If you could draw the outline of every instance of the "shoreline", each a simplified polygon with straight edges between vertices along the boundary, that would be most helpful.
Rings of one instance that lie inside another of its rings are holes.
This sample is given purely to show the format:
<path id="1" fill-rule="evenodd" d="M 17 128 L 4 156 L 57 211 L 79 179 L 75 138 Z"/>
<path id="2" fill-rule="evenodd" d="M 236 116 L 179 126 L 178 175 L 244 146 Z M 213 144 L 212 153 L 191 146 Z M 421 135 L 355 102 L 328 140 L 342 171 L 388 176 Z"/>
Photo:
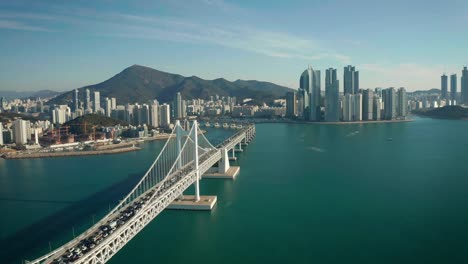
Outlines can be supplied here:
<path id="1" fill-rule="evenodd" d="M 129 152 L 141 150 L 141 148 L 132 146 L 126 146 L 128 147 L 97 150 L 83 151 L 58 152 L 40 153 L 16 153 L 18 152 L 2 154 L 4 155 L 0 156 L 4 159 L 26 159 L 47 158 L 66 157 L 81 156 L 85 156 L 104 155 L 124 153 Z"/>
<path id="2" fill-rule="evenodd" d="M 371 124 L 392 123 L 398 123 L 413 122 L 416 120 L 412 119 L 407 119 L 403 120 L 379 120 L 359 121 L 355 121 L 345 122 L 341 121 L 337 122 L 325 122 L 321 121 L 319 122 L 307 121 L 285 120 L 255 120 L 252 122 L 256 124 L 267 123 L 277 123 L 296 124 L 300 124 L 321 125 L 345 125 L 366 124 Z M 232 120 L 235 122 L 237 121 Z"/>

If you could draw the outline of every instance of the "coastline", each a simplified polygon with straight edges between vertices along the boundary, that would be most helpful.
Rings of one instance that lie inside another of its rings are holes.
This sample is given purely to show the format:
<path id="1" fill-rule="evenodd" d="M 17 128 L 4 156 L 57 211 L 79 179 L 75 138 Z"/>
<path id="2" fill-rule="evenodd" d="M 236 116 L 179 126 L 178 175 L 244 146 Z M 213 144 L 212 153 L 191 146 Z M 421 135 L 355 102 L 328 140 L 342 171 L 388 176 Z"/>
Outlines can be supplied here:
<path id="1" fill-rule="evenodd" d="M 12 152 L 3 154 L 1 157 L 5 159 L 24 159 L 47 158 L 62 157 L 81 156 L 104 155 L 123 153 L 141 150 L 141 147 L 127 146 L 125 147 L 116 148 L 108 149 L 95 150 L 85 151 L 80 151 L 60 152 L 38 153 L 24 153 Z"/>
<path id="2" fill-rule="evenodd" d="M 392 123 L 397 123 L 412 122 L 415 120 L 413 119 L 406 119 L 404 120 L 378 120 L 362 121 L 338 122 L 321 122 L 323 121 L 317 122 L 310 121 L 294 120 L 253 120 L 253 123 L 257 124 L 266 123 L 279 123 L 296 124 L 300 124 L 321 125 L 344 125 L 365 124 L 371 124 Z"/>
<path id="3" fill-rule="evenodd" d="M 96 150 L 87 150 L 83 151 L 77 150 L 70 151 L 50 152 L 37 152 L 31 153 L 18 151 L 14 151 L 10 152 L 0 153 L 0 158 L 7 159 L 32 159 L 43 158 L 66 157 L 83 156 L 104 155 L 117 154 L 141 150 L 143 148 L 134 146 L 140 143 L 150 141 L 163 140 L 168 139 L 176 136 L 169 134 L 161 134 L 153 137 L 140 138 L 128 141 L 122 142 L 118 144 L 111 144 L 100 146 L 98 146 Z M 207 133 L 204 130 L 199 133 Z"/>

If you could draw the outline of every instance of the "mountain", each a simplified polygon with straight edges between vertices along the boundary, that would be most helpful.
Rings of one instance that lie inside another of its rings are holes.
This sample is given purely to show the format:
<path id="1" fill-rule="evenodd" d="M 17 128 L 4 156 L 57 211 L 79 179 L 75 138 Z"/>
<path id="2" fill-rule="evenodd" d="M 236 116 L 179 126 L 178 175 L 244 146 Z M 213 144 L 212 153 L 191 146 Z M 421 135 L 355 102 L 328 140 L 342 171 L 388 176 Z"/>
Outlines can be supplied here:
<path id="1" fill-rule="evenodd" d="M 441 92 L 441 90 L 437 88 L 433 88 L 429 90 L 419 90 L 412 92 L 408 92 L 408 94 L 412 94 L 414 96 L 421 96 L 425 95 L 425 96 L 429 95 L 440 94 Z"/>
<path id="2" fill-rule="evenodd" d="M 220 96 L 235 96 L 239 99 L 250 98 L 254 99 L 257 103 L 266 102 L 270 102 L 274 99 L 285 96 L 286 92 L 295 90 L 267 82 L 238 80 L 233 83 L 224 79 L 206 80 L 194 76 L 190 77 L 186 77 L 176 74 L 159 71 L 148 67 L 137 65 L 133 65 L 119 73 L 113 77 L 101 83 L 79 88 L 80 97 L 84 97 L 85 89 L 92 91 L 99 91 L 102 97 L 116 97 L 118 104 L 133 103 L 138 102 L 142 103 L 156 98 L 159 102 L 168 102 L 172 100 L 177 92 L 181 92 L 183 99 L 188 99 L 199 98 L 206 99 L 216 94 Z M 61 104 L 72 102 L 73 90 L 62 94 L 51 100 L 49 104 Z"/>
<path id="3" fill-rule="evenodd" d="M 0 97 L 4 97 L 9 100 L 15 99 L 36 98 L 51 98 L 61 93 L 59 92 L 58 92 L 50 90 L 42 90 L 38 91 L 0 91 Z"/>

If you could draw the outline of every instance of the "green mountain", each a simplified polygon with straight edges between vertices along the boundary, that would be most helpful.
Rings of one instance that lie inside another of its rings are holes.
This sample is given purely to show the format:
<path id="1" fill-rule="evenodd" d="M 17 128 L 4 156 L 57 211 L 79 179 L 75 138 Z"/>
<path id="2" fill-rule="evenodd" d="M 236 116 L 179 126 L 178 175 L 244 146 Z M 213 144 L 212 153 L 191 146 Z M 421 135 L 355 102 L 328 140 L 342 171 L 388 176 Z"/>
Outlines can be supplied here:
<path id="1" fill-rule="evenodd" d="M 111 78 L 101 83 L 80 88 L 79 91 L 81 96 L 83 96 L 86 88 L 91 91 L 100 91 L 101 97 L 116 97 L 118 104 L 141 102 L 156 99 L 161 102 L 168 102 L 172 100 L 177 92 L 181 92 L 183 99 L 188 99 L 199 98 L 206 99 L 213 95 L 217 94 L 220 96 L 235 96 L 239 99 L 252 98 L 256 103 L 266 102 L 270 102 L 274 99 L 285 96 L 286 92 L 294 90 L 292 89 L 267 82 L 253 81 L 247 81 L 239 80 L 231 82 L 224 79 L 206 80 L 194 76 L 190 77 L 185 77 L 180 75 L 163 72 L 147 67 L 137 65 L 133 65 Z M 49 104 L 60 104 L 71 103 L 73 94 L 73 90 L 62 94 L 51 100 Z"/>
<path id="2" fill-rule="evenodd" d="M 468 108 L 460 107 L 462 106 L 444 106 L 446 107 L 431 109 L 425 109 L 413 111 L 415 114 L 434 118 L 451 119 L 467 119 L 468 117 Z"/>

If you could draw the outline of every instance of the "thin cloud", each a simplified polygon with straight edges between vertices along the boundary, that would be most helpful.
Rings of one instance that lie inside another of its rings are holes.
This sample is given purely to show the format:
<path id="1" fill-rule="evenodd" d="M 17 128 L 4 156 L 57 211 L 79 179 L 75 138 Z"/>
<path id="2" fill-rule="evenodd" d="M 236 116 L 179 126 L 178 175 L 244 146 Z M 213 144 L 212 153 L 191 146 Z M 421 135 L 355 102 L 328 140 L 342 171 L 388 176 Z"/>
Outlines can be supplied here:
<path id="1" fill-rule="evenodd" d="M 53 30 L 51 30 L 46 28 L 34 26 L 31 26 L 17 21 L 9 20 L 0 20 L 0 28 L 5 29 L 13 30 L 30 31 L 50 32 Z"/>

